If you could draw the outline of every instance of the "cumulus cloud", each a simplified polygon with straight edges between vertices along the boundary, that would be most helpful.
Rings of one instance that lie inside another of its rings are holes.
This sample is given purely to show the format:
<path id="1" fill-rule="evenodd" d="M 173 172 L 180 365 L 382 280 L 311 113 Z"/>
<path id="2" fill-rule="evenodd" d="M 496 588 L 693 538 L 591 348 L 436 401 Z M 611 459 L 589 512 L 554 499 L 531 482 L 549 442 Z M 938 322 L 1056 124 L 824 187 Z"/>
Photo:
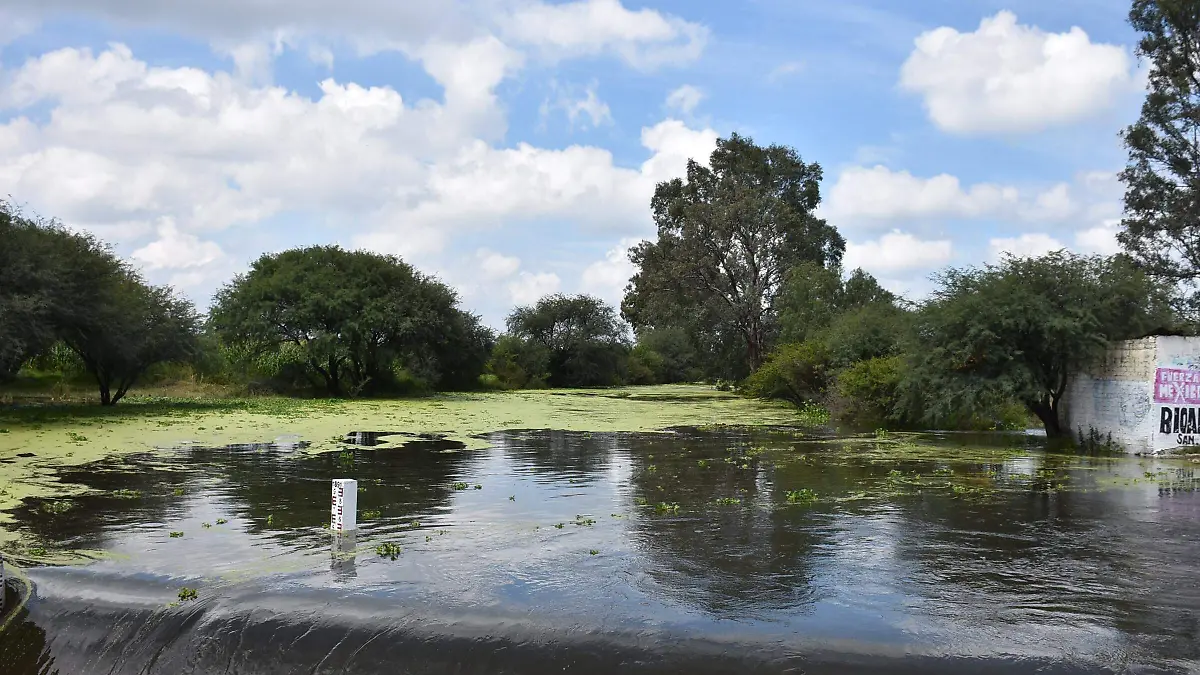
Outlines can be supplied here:
<path id="1" fill-rule="evenodd" d="M 1075 235 L 1075 249 L 1083 253 L 1106 255 L 1111 255 L 1121 252 L 1122 248 L 1117 239 L 1117 235 L 1120 231 L 1120 220 L 1109 220 L 1097 226 L 1078 231 Z"/>
<path id="2" fill-rule="evenodd" d="M 213 241 L 202 241 L 194 235 L 180 232 L 169 219 L 165 219 L 158 232 L 158 239 L 134 251 L 131 257 L 145 264 L 150 269 L 186 269 L 206 266 L 226 257 L 220 246 Z"/>
<path id="3" fill-rule="evenodd" d="M 842 220 L 857 223 L 883 223 L 896 220 L 936 217 L 972 218 L 1004 212 L 1017 206 L 1019 194 L 1015 188 L 987 183 L 977 184 L 964 189 L 957 177 L 947 174 L 926 178 L 917 177 L 906 171 L 894 171 L 882 165 L 871 168 L 853 167 L 844 170 L 828 193 L 828 197 L 821 209 L 822 215 L 838 225 Z"/>
<path id="4" fill-rule="evenodd" d="M 656 183 L 684 172 L 688 158 L 706 159 L 716 145 L 717 133 L 670 119 L 641 130 L 647 159 L 641 166 L 618 166 L 608 150 L 580 145 L 551 150 L 524 144 L 498 149 L 487 140 L 504 113 L 484 83 L 498 83 L 508 65 L 455 65 L 449 52 L 427 51 L 422 58 L 446 86 L 445 101 L 407 101 L 394 89 L 325 79 L 314 98 L 277 86 L 256 84 L 228 73 L 149 66 L 121 44 L 96 53 L 83 49 L 62 49 L 38 56 L 7 72 L 7 86 L 0 88 L 0 107 L 10 113 L 0 128 L 0 185 L 33 208 L 91 230 L 138 251 L 147 264 L 168 260 L 161 252 L 183 241 L 210 242 L 223 228 L 251 226 L 299 214 L 335 227 L 341 240 L 360 247 L 430 260 L 470 231 L 542 219 L 622 234 L 646 231 L 650 224 L 648 205 Z M 508 52 L 485 40 L 463 52 L 471 62 L 483 55 L 503 60 Z M 157 231 L 166 218 L 175 230 L 158 245 L 143 238 Z M 544 274 L 521 279 L 520 287 L 549 283 Z M 33 118 L 21 114 L 37 105 L 52 112 Z"/>
<path id="5" fill-rule="evenodd" d="M 1036 27 L 1020 25 L 1014 13 L 1003 11 L 983 20 L 975 32 L 963 33 L 946 26 L 921 34 L 901 71 L 900 87 L 921 95 L 930 118 L 942 130 L 955 133 L 1030 132 L 1078 120 L 1110 107 L 1121 93 L 1135 91 L 1137 84 L 1132 60 L 1123 46 L 1095 43 L 1078 26 L 1064 33 L 1048 33 Z"/>
<path id="6" fill-rule="evenodd" d="M 628 257 L 629 250 L 643 240 L 635 238 L 624 238 L 612 249 L 606 252 L 604 259 L 596 261 L 588 265 L 581 274 L 580 285 L 582 292 L 596 296 L 615 306 L 619 306 L 624 294 L 625 288 L 636 269 Z"/>
<path id="7" fill-rule="evenodd" d="M 710 34 L 706 27 L 647 8 L 632 10 L 624 7 L 620 0 L 579 0 L 565 3 L 521 2 L 514 10 L 500 18 L 501 29 L 504 35 L 517 42 L 537 47 L 545 57 L 557 58 L 614 53 L 631 66 L 643 69 L 686 63 L 698 59 Z"/>
<path id="8" fill-rule="evenodd" d="M 521 264 L 520 258 L 508 256 L 486 249 L 480 249 L 475 253 L 477 268 L 484 278 L 489 281 L 494 281 L 508 278 L 517 272 Z"/>
<path id="9" fill-rule="evenodd" d="M 848 242 L 843 262 L 847 269 L 861 268 L 874 274 L 887 276 L 906 271 L 927 270 L 943 265 L 951 260 L 953 253 L 952 241 L 946 240 L 922 240 L 911 234 L 895 230 L 875 240 L 860 243 Z"/>
<path id="10" fill-rule="evenodd" d="M 518 278 L 510 282 L 507 286 L 511 300 L 515 305 L 529 305 L 535 303 L 544 296 L 558 292 L 561 285 L 561 279 L 554 273 L 539 273 L 521 272 Z"/>
<path id="11" fill-rule="evenodd" d="M 989 259 L 993 261 L 999 261 L 1006 253 L 1019 257 L 1035 257 L 1066 248 L 1062 243 L 1050 235 L 1042 233 L 1027 233 L 1016 237 L 1006 238 L 993 238 L 989 240 Z"/>
<path id="12" fill-rule="evenodd" d="M 699 104 L 705 97 L 705 93 L 697 87 L 685 84 L 679 87 L 668 94 L 666 101 L 667 107 L 685 114 L 690 114 Z"/>

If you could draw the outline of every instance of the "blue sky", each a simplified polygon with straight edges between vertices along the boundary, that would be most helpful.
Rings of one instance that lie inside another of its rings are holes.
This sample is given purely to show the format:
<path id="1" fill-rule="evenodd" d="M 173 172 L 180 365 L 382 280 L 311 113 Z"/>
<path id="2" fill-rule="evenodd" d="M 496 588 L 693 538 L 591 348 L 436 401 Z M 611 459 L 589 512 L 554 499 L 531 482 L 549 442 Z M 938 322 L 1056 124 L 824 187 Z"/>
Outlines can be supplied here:
<path id="1" fill-rule="evenodd" d="M 590 292 L 617 303 L 630 270 L 623 251 L 653 231 L 647 204 L 655 182 L 681 173 L 688 157 L 706 159 L 717 137 L 737 131 L 764 143 L 785 143 L 825 169 L 822 214 L 850 240 L 846 263 L 872 271 L 889 287 L 918 299 L 930 289 L 929 275 L 944 267 L 985 262 L 1003 251 L 1032 254 L 1064 246 L 1087 252 L 1114 252 L 1122 189 L 1115 176 L 1125 163 L 1118 132 L 1135 118 L 1144 93 L 1144 77 L 1132 49 L 1137 37 L 1126 24 L 1127 0 L 1008 1 L 965 0 L 817 2 L 794 0 L 707 1 L 385 0 L 210 0 L 6 0 L 0 6 L 0 191 L 32 211 L 99 234 L 156 282 L 173 284 L 204 307 L 215 289 L 261 253 L 320 242 L 394 253 L 460 289 L 466 306 L 497 327 L 511 307 L 552 291 Z"/>

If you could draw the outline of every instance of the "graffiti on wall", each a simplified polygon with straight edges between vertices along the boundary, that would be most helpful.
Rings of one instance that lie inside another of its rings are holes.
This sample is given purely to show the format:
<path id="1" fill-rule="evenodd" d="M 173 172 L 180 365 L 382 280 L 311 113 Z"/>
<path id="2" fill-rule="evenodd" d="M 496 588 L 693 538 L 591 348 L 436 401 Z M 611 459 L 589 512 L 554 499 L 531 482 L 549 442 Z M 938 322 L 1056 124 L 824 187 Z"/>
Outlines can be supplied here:
<path id="1" fill-rule="evenodd" d="M 1188 446 L 1197 445 L 1200 434 L 1200 423 L 1198 423 L 1198 406 L 1200 406 L 1200 371 L 1187 368 L 1157 368 L 1154 386 L 1154 402 L 1159 405 L 1158 431 L 1160 435 L 1174 436 L 1175 445 Z"/>

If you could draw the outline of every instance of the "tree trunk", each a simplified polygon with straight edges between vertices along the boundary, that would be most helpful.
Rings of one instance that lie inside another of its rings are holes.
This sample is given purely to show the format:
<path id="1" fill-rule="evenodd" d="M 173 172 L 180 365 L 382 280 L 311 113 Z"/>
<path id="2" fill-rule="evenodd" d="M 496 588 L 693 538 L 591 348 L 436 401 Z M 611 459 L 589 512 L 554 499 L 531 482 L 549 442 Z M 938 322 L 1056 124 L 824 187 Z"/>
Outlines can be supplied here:
<path id="1" fill-rule="evenodd" d="M 340 378 L 337 361 L 334 357 L 330 357 L 328 361 L 328 373 L 327 384 L 330 395 L 334 397 L 340 397 L 342 394 L 340 383 Z"/>
<path id="2" fill-rule="evenodd" d="M 100 402 L 102 406 L 109 406 L 115 404 L 115 402 L 112 398 L 109 385 L 106 381 L 102 381 L 99 383 L 100 397 Z"/>
<path id="3" fill-rule="evenodd" d="M 1031 412 L 1035 414 L 1043 424 L 1046 433 L 1048 438 L 1059 438 L 1064 437 L 1065 433 L 1059 419 L 1057 407 L 1048 401 L 1039 401 L 1027 404 Z"/>

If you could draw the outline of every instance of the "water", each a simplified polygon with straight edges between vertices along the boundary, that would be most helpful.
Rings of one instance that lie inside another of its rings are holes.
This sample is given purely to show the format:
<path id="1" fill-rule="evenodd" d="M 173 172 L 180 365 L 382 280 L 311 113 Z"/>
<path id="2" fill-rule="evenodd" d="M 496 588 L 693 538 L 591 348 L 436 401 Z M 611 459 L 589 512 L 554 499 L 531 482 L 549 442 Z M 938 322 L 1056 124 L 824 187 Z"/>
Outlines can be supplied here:
<path id="1" fill-rule="evenodd" d="M 313 456 L 297 451 L 298 442 L 162 451 L 63 472 L 62 479 L 91 489 L 59 509 L 31 500 L 16 512 L 25 549 L 97 551 L 95 562 L 27 570 L 35 591 L 0 636 L 0 673 L 660 673 L 1093 673 L 1200 673 L 1200 483 L 1193 464 L 1157 459 L 1047 455 L 1029 436 L 904 436 L 878 440 L 816 438 L 785 429 L 718 429 L 661 434 L 500 433 L 489 436 L 490 451 L 462 451 L 460 443 L 352 431 L 345 451 Z M 337 476 L 359 479 L 359 532 L 346 538 L 328 532 L 329 481 Z M 385 543 L 401 547 L 394 559 L 375 550 Z M 197 600 L 178 601 L 184 587 L 197 589 Z"/>

